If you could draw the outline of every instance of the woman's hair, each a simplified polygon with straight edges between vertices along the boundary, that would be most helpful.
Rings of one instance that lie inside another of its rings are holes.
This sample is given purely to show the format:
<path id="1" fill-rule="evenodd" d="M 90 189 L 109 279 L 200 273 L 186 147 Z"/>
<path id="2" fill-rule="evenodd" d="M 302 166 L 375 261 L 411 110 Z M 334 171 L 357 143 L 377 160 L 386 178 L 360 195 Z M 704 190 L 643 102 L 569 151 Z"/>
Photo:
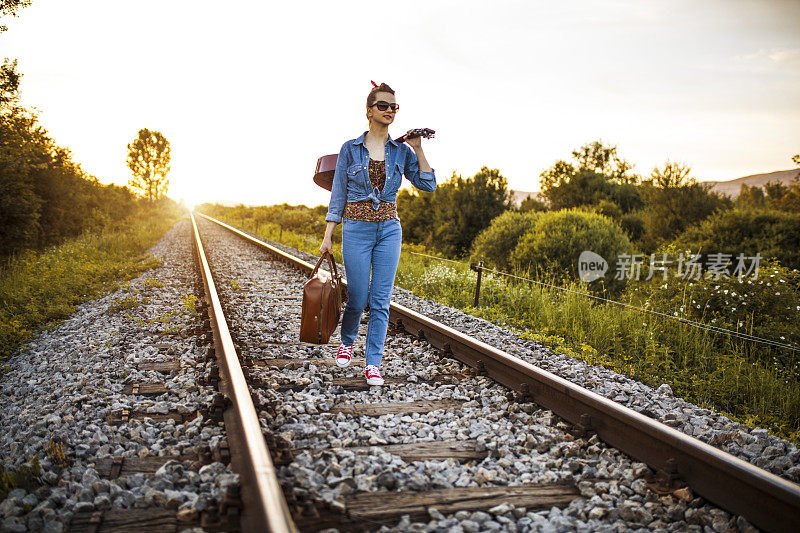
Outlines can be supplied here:
<path id="1" fill-rule="evenodd" d="M 373 88 L 370 92 L 367 98 L 367 107 L 371 107 L 375 103 L 377 99 L 376 94 L 379 92 L 386 92 L 394 95 L 395 91 L 391 87 L 385 83 L 381 83 L 380 85 Z"/>

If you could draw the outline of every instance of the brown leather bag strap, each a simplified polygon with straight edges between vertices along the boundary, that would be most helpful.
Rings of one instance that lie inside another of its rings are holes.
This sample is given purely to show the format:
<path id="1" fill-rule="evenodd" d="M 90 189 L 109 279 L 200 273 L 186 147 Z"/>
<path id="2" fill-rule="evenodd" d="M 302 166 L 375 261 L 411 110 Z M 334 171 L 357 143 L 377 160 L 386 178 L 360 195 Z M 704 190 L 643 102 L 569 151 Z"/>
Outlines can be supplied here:
<path id="1" fill-rule="evenodd" d="M 323 261 L 323 260 L 327 259 L 332 275 L 337 280 L 339 277 L 335 262 L 332 253 L 326 250 L 326 251 L 319 259 L 315 267 L 311 273 L 309 279 L 315 276 L 317 272 Z"/>

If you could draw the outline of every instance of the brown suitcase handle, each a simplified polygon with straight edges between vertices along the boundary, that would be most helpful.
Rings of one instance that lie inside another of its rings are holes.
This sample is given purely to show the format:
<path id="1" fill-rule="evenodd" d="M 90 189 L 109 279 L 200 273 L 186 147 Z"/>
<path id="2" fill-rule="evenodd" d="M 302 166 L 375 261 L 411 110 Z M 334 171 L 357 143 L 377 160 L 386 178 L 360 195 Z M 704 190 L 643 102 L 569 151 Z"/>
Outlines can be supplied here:
<path id="1" fill-rule="evenodd" d="M 324 259 L 328 258 L 327 259 L 334 281 L 335 279 L 338 283 L 339 277 L 338 272 L 336 266 L 333 255 L 330 251 L 326 250 L 319 259 L 316 265 L 310 275 L 309 279 L 315 276 Z"/>

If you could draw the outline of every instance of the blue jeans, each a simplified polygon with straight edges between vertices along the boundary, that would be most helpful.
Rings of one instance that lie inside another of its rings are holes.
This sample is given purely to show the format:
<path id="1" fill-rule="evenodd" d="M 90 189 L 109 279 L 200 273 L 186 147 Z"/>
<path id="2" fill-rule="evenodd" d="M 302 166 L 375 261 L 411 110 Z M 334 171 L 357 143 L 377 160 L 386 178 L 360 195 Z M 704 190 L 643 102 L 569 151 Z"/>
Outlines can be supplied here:
<path id="1" fill-rule="evenodd" d="M 342 218 L 342 252 L 347 280 L 348 297 L 342 319 L 341 328 L 341 339 L 344 344 L 350 346 L 354 344 L 363 310 L 368 300 L 370 305 L 369 320 L 366 338 L 366 364 L 380 366 L 388 325 L 390 301 L 401 250 L 402 228 L 398 219 L 376 222 L 355 220 Z"/>

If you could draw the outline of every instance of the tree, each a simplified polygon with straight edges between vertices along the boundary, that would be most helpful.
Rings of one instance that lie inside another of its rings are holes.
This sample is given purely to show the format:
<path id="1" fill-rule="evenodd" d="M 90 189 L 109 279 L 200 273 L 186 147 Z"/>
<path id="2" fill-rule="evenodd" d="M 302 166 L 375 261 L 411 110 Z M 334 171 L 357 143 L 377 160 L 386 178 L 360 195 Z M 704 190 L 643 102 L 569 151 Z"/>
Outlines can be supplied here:
<path id="1" fill-rule="evenodd" d="M 20 79 L 22 75 L 16 71 L 17 63 L 16 59 L 12 61 L 6 58 L 0 68 L 0 110 L 5 110 L 18 104 L 19 96 L 18 92 Z"/>
<path id="2" fill-rule="evenodd" d="M 168 188 L 168 183 L 167 175 L 170 169 L 170 144 L 161 133 L 143 128 L 138 132 L 138 136 L 132 143 L 128 144 L 128 156 L 127 163 L 134 176 L 128 182 L 132 189 L 140 191 L 151 203 L 165 195 Z"/>
<path id="3" fill-rule="evenodd" d="M 559 160 L 552 167 L 540 173 L 541 195 L 548 200 L 551 208 L 556 210 L 595 205 L 604 200 L 613 201 L 625 214 L 642 206 L 642 201 L 636 186 L 640 177 L 630 172 L 634 166 L 618 156 L 616 147 L 603 145 L 601 141 L 593 141 L 572 152 L 573 162 Z"/>
<path id="4" fill-rule="evenodd" d="M 0 16 L 17 16 L 16 11 L 20 8 L 29 6 L 31 4 L 31 0 L 0 0 Z M 4 25 L 0 25 L 0 32 L 4 32 L 8 29 L 7 26 L 3 24 Z"/>
<path id="5" fill-rule="evenodd" d="M 645 232 L 640 243 L 644 252 L 651 253 L 663 242 L 675 238 L 687 228 L 701 222 L 718 210 L 731 208 L 732 204 L 731 200 L 710 190 L 710 185 L 700 184 L 690 175 L 691 168 L 682 163 L 672 162 L 668 160 L 662 168 L 655 167 L 651 174 L 651 179 L 642 183 L 642 195 L 647 205 L 643 216 Z"/>
<path id="6" fill-rule="evenodd" d="M 509 208 L 509 197 L 506 178 L 500 174 L 499 170 L 483 166 L 479 172 L 472 177 L 465 179 L 455 174 L 446 182 L 437 188 L 432 197 L 432 205 L 434 225 L 433 233 L 435 246 L 447 254 L 453 256 L 460 256 L 467 253 L 475 237 L 489 225 L 493 219 Z"/>

